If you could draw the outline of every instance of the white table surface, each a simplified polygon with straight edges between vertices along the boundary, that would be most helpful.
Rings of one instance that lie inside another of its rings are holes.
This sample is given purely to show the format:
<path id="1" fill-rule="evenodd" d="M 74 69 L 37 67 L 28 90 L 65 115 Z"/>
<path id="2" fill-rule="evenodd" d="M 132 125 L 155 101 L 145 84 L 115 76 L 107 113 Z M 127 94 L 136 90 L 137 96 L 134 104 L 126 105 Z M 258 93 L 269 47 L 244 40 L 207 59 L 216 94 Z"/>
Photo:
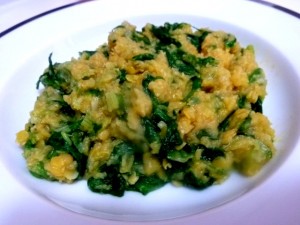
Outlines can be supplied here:
<path id="1" fill-rule="evenodd" d="M 7 172 L 5 167 L 0 163 L 0 225 L 33 225 L 37 224 L 50 225 L 76 225 L 87 224 L 91 225 L 102 224 L 124 224 L 120 222 L 102 220 L 81 215 L 71 212 L 55 205 L 35 195 L 22 186 Z M 268 204 L 258 201 L 257 210 L 246 212 L 249 208 L 255 207 L 245 206 L 238 211 L 234 211 L 232 207 L 223 208 L 223 215 L 228 215 L 220 218 L 216 217 L 214 213 L 205 213 L 205 215 L 197 215 L 172 221 L 165 221 L 152 224 L 186 224 L 233 225 L 240 224 L 246 225 L 250 224 L 263 225 L 300 225 L 300 181 L 288 179 L 284 181 L 287 187 L 284 193 L 278 196 L 267 195 Z M 75 2 L 74 0 L 62 0 L 58 1 L 52 0 L 0 0 L 0 33 L 18 23 L 33 16 L 51 9 Z M 268 0 L 265 2 L 270 2 L 300 13 L 300 0 Z M 130 223 L 133 224 L 141 224 L 139 223 Z"/>

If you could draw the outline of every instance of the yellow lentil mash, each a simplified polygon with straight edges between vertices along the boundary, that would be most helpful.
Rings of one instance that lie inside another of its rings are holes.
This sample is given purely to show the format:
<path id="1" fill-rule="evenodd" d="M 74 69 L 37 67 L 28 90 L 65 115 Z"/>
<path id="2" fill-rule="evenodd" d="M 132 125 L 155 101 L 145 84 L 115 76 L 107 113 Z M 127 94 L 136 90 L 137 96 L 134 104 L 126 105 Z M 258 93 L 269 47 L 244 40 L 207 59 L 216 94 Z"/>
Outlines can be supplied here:
<path id="1" fill-rule="evenodd" d="M 81 51 L 79 57 L 63 63 L 53 63 L 50 53 L 49 66 L 40 77 L 37 83 L 37 89 L 42 84 L 44 89 L 37 99 L 29 120 L 24 129 L 17 134 L 17 142 L 22 146 L 29 171 L 36 177 L 70 183 L 85 178 L 91 191 L 121 196 L 128 190 L 137 191 L 146 194 L 168 183 L 199 189 L 223 182 L 233 170 L 247 176 L 255 175 L 274 155 L 274 132 L 267 117 L 262 114 L 262 104 L 266 94 L 266 81 L 264 71 L 256 64 L 254 46 L 241 47 L 235 36 L 226 32 L 206 29 L 195 29 L 188 23 L 166 23 L 161 26 L 146 24 L 140 32 L 131 24 L 125 22 L 112 30 L 108 37 L 108 41 L 94 51 Z"/>

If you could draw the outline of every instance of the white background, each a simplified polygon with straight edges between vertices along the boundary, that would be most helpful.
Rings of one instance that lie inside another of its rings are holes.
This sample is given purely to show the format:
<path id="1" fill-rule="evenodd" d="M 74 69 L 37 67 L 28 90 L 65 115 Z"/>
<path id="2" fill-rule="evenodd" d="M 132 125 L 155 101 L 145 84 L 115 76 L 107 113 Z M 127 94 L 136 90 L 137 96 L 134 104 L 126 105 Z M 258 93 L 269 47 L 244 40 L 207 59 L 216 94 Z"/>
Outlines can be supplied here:
<path id="1" fill-rule="evenodd" d="M 18 183 L 6 170 L 0 161 L 0 225 L 20 225 L 49 224 L 62 225 L 67 224 L 74 225 L 87 224 L 91 225 L 100 224 L 123 224 L 118 222 L 107 221 L 76 214 L 61 208 L 33 194 Z M 200 217 L 196 215 L 188 218 L 184 218 L 174 221 L 168 221 L 160 222 L 160 224 L 217 224 L 230 225 L 241 224 L 245 225 L 249 224 L 280 225 L 292 225 L 300 224 L 300 209 L 296 207 L 300 205 L 300 190 L 293 190 L 300 187 L 300 181 L 289 179 L 281 181 L 286 185 L 285 193 L 279 196 L 266 195 L 268 203 L 257 205 L 259 209 L 254 212 L 245 213 L 243 210 L 248 210 L 242 208 L 238 211 L 233 211 L 232 207 L 223 208 L 225 217 L 219 218 L 214 217 L 213 213 L 207 213 Z M 0 32 L 26 19 L 43 12 L 76 1 L 72 0 L 63 0 L 59 1 L 49 0 L 0 0 Z M 300 0 L 267 0 L 300 13 Z M 292 198 L 287 193 L 298 193 Z M 248 216 L 242 219 L 239 214 Z"/>

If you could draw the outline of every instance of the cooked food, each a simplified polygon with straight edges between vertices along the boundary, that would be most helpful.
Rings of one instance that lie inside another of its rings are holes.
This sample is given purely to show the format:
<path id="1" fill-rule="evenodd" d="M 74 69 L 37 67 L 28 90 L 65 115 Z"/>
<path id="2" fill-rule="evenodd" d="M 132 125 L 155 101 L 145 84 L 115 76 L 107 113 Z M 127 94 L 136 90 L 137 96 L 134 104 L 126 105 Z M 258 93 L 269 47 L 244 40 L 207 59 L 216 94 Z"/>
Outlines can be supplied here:
<path id="1" fill-rule="evenodd" d="M 214 184 L 219 184 L 226 180 L 232 172 L 236 171 L 246 176 L 252 176 L 259 172 L 275 153 L 274 140 L 274 132 L 268 119 L 262 112 L 262 104 L 266 94 L 266 80 L 264 72 L 255 61 L 254 46 L 241 47 L 235 36 L 225 32 L 206 29 L 196 29 L 186 23 L 166 23 L 161 26 L 146 24 L 140 32 L 131 24 L 125 22 L 112 30 L 108 37 L 108 42 L 102 45 L 94 51 L 81 51 L 79 57 L 63 63 L 53 63 L 51 53 L 48 60 L 49 66 L 40 77 L 36 87 L 45 86 L 37 99 L 29 120 L 24 129 L 17 134 L 17 142 L 22 146 L 29 171 L 35 177 L 56 181 L 70 183 L 85 178 L 91 191 L 121 196 L 127 191 L 135 191 L 146 194 L 168 183 L 198 189 L 202 189 Z"/>

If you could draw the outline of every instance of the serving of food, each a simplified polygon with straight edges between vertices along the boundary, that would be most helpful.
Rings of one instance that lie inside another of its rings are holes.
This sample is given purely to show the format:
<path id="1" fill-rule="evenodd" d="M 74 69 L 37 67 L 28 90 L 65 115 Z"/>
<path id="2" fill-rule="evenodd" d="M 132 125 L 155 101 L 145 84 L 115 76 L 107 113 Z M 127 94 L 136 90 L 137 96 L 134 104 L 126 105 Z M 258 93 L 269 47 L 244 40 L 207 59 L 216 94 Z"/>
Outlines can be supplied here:
<path id="1" fill-rule="evenodd" d="M 108 37 L 108 41 L 100 46 L 94 51 L 81 51 L 79 57 L 63 63 L 53 63 L 52 54 L 48 57 L 49 65 L 37 82 L 37 88 L 44 87 L 37 99 L 29 120 L 24 129 L 17 134 L 17 142 L 22 146 L 28 169 L 33 176 L 52 181 L 71 183 L 84 179 L 91 191 L 119 196 L 123 196 L 126 191 L 136 191 L 145 195 L 169 183 L 199 190 L 224 182 L 234 170 L 245 176 L 255 176 L 275 155 L 274 138 L 275 134 L 268 119 L 263 113 L 262 105 L 265 98 L 267 81 L 263 70 L 256 62 L 253 45 L 242 47 L 234 35 L 221 31 L 193 28 L 189 23 L 166 23 L 160 26 L 147 24 L 139 31 L 131 24 L 125 22 L 112 30 Z"/>

